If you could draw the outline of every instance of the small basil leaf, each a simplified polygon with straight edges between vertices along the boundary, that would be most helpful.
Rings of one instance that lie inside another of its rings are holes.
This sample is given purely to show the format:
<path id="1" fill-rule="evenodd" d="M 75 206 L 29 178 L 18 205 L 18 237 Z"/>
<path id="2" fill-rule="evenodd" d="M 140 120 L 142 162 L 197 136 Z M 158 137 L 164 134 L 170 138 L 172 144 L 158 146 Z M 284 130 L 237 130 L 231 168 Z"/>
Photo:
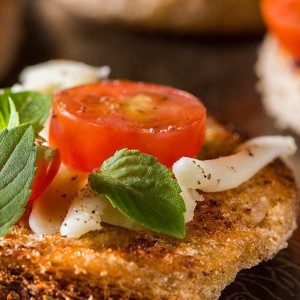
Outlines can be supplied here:
<path id="1" fill-rule="evenodd" d="M 12 128 L 11 130 L 5 129 L 0 131 L 0 148 L 1 146 L 0 158 L 0 236 L 5 235 L 18 220 L 24 211 L 24 208 L 31 194 L 30 187 L 33 181 L 35 173 L 36 147 L 34 144 L 35 134 L 31 124 L 25 124 Z"/>
<path id="2" fill-rule="evenodd" d="M 19 125 L 19 115 L 14 104 L 14 103 L 10 97 L 8 99 L 10 112 L 9 121 L 7 125 L 7 129 L 12 129 L 14 127 Z"/>
<path id="3" fill-rule="evenodd" d="M 30 91 L 14 92 L 9 89 L 5 89 L 0 97 L 10 97 L 14 103 L 16 110 L 19 114 L 19 119 L 20 123 L 31 123 L 34 128 L 36 133 L 39 133 L 43 129 L 45 121 L 46 121 L 50 113 L 51 105 L 51 97 L 48 95 Z"/>
<path id="4" fill-rule="evenodd" d="M 179 238 L 185 238 L 185 223 L 184 219 L 185 205 L 180 193 L 181 191 L 175 179 L 172 178 L 172 174 L 168 168 L 156 161 L 156 158 L 150 155 L 144 154 L 136 150 L 130 150 L 124 149 L 116 152 L 114 156 L 105 161 L 100 171 L 89 174 L 89 181 L 92 189 L 99 194 L 108 198 L 112 205 L 128 218 L 138 223 L 143 225 L 147 228 L 156 232 L 161 232 Z"/>
<path id="5" fill-rule="evenodd" d="M 8 97 L 5 96 L 1 94 L 0 97 L 0 130 L 7 128 L 9 122 L 10 116 L 10 110 Z"/>

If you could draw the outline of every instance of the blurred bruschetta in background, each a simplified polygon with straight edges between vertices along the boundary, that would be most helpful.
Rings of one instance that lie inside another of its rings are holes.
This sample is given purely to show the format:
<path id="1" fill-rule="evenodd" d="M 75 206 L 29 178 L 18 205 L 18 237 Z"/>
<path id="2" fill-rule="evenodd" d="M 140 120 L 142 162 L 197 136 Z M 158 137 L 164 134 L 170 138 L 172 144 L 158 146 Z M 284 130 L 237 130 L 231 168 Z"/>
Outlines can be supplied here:
<path id="1" fill-rule="evenodd" d="M 277 126 L 281 129 L 289 128 L 300 135 L 300 75 L 300 14 L 299 10 L 300 0 L 263 0 L 261 3 L 261 8 L 268 32 L 260 48 L 256 70 L 259 80 L 258 88 L 262 98 L 267 114 L 274 118 Z"/>
<path id="2" fill-rule="evenodd" d="M 75 17 L 80 17 L 92 20 L 104 24 L 110 23 L 128 25 L 151 30 L 161 30 L 185 33 L 217 33 L 219 34 L 252 33 L 262 28 L 262 24 L 259 11 L 259 0 L 151 0 L 114 0 L 112 1 L 100 0 L 95 1 L 91 0 L 81 1 L 75 0 L 54 0 L 52 5 Z M 49 1 L 40 1 L 41 6 L 47 7 Z"/>

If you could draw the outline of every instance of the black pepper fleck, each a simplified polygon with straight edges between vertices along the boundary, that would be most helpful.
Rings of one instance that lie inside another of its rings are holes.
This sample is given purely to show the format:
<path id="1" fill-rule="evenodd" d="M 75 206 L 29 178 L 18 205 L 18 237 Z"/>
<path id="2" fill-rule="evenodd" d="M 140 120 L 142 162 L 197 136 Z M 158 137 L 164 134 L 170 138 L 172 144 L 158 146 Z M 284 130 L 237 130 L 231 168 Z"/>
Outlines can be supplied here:
<path id="1" fill-rule="evenodd" d="M 250 152 L 252 151 L 248 149 L 247 151 L 249 156 L 253 157 L 254 156 L 252 152 Z"/>

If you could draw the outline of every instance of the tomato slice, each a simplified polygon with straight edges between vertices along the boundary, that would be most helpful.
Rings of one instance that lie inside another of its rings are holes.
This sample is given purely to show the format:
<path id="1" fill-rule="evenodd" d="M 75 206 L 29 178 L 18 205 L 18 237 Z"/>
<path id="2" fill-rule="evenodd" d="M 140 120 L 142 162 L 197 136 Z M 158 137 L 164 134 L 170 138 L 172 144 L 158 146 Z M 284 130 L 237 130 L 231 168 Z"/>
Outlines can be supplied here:
<path id="1" fill-rule="evenodd" d="M 61 163 L 61 159 L 59 150 L 55 148 L 41 145 L 38 145 L 36 164 L 37 171 L 33 182 L 31 186 L 32 192 L 29 201 L 35 200 L 46 188 L 51 182 L 54 178 L 58 171 Z"/>
<path id="2" fill-rule="evenodd" d="M 291 52 L 294 56 L 300 58 L 300 0 L 263 0 L 261 3 L 261 7 L 264 19 L 271 32 L 275 35 L 285 48 Z"/>
<path id="3" fill-rule="evenodd" d="M 164 86 L 130 81 L 112 81 L 108 80 L 63 90 L 54 96 L 53 105 L 53 114 L 50 126 L 50 144 L 60 149 L 62 154 L 62 161 L 71 168 L 87 172 L 100 167 L 105 159 L 113 155 L 115 151 L 123 148 L 134 149 L 156 156 L 160 162 L 169 167 L 182 156 L 195 157 L 204 141 L 206 111 L 200 100 L 185 92 Z"/>

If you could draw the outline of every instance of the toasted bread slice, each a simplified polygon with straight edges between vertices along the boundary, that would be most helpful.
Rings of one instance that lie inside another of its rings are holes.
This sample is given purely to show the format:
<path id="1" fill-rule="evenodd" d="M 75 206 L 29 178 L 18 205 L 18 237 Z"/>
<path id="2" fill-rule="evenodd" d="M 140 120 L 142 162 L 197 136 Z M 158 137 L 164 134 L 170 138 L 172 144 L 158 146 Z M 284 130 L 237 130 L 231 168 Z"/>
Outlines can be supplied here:
<path id="1" fill-rule="evenodd" d="M 187 224 L 187 234 L 184 240 L 178 239 L 148 231 L 132 231 L 119 227 L 104 225 L 103 230 L 89 233 L 78 239 L 63 238 L 59 234 L 51 236 L 36 236 L 26 226 L 16 225 L 10 233 L 0 239 L 0 299 L 11 299 L 101 299 L 218 299 L 223 288 L 233 281 L 239 270 L 253 266 L 264 260 L 270 259 L 281 249 L 287 246 L 287 240 L 291 235 L 296 226 L 296 188 L 292 173 L 280 160 L 276 160 L 258 173 L 250 180 L 235 189 L 220 193 L 203 193 L 205 201 L 198 203 L 193 221 Z M 237 134 L 233 134 L 212 120 L 208 120 L 206 142 L 200 154 L 200 158 L 211 158 L 231 153 L 241 140 Z"/>

